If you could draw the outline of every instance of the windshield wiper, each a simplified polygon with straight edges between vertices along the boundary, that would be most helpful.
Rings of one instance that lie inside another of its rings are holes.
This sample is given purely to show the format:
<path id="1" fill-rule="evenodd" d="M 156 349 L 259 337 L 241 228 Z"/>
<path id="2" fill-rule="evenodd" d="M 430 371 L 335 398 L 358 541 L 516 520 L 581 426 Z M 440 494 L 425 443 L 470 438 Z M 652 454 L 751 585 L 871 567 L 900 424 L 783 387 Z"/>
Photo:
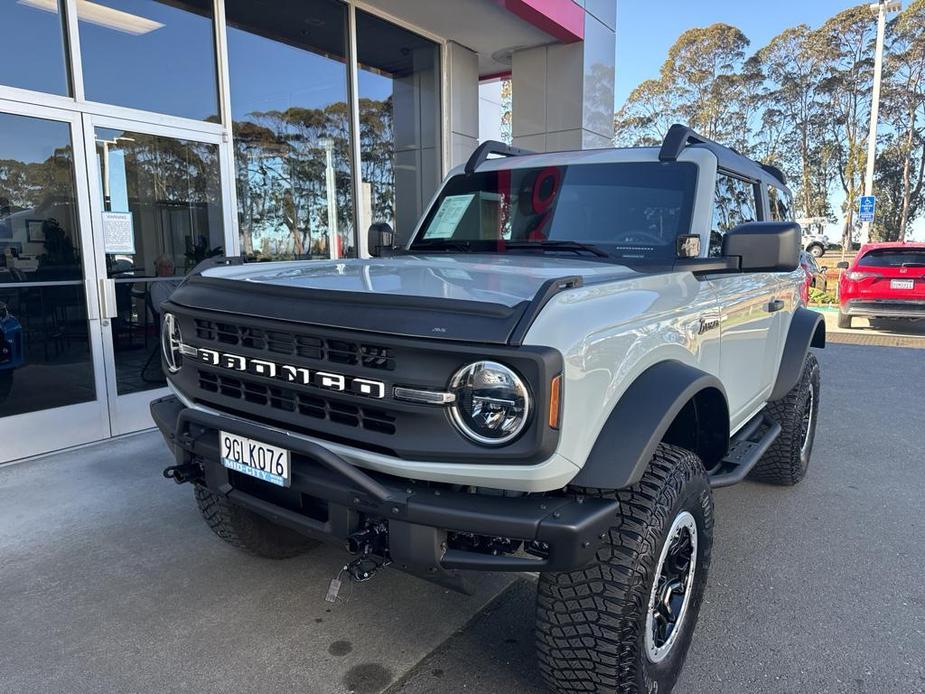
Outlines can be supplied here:
<path id="1" fill-rule="evenodd" d="M 434 239 L 432 240 L 425 240 L 416 242 L 409 249 L 410 252 L 421 251 L 450 251 L 467 252 L 471 251 L 471 242 L 467 241 L 456 241 L 449 239 Z"/>
<path id="2" fill-rule="evenodd" d="M 543 240 L 541 241 L 504 241 L 506 248 L 521 249 L 531 249 L 535 248 L 541 250 L 545 249 L 571 251 L 578 252 L 587 252 L 599 257 L 611 257 L 610 254 L 595 246 L 574 241 L 562 240 Z"/>

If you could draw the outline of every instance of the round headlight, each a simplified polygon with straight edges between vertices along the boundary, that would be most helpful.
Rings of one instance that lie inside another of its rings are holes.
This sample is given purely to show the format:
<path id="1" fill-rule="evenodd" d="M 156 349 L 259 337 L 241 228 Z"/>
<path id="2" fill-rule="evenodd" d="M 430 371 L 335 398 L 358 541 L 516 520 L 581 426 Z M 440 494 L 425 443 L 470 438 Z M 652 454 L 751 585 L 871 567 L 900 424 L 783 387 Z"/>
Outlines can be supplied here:
<path id="1" fill-rule="evenodd" d="M 181 367 L 181 357 L 180 346 L 182 343 L 182 337 L 179 326 L 173 314 L 167 312 L 163 318 L 161 337 L 161 343 L 165 364 L 170 373 L 176 373 Z"/>
<path id="2" fill-rule="evenodd" d="M 455 373 L 450 384 L 450 390 L 456 397 L 450 409 L 451 418 L 456 426 L 465 436 L 479 443 L 489 445 L 500 445 L 510 441 L 520 434 L 527 424 L 530 412 L 530 396 L 525 384 L 515 372 L 502 364 L 491 361 L 480 361 L 466 366 Z"/>

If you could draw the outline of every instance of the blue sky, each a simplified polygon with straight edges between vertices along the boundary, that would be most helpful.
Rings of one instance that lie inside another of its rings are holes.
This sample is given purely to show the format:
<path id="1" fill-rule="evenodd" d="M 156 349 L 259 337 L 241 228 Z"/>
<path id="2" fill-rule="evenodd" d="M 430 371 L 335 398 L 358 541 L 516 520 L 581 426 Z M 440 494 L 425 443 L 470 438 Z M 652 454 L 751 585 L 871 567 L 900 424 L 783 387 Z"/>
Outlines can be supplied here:
<path id="1" fill-rule="evenodd" d="M 722 22 L 737 26 L 751 41 L 750 50 L 757 50 L 786 28 L 801 23 L 816 27 L 838 12 L 855 4 L 849 0 L 775 0 L 771 2 L 756 2 L 746 0 L 617 0 L 616 83 L 615 101 L 617 108 L 621 106 L 632 89 L 643 80 L 656 77 L 670 47 L 681 33 L 689 28 Z"/>
<path id="2" fill-rule="evenodd" d="M 755 2 L 750 0 L 617 0 L 616 71 L 615 106 L 619 109 L 635 86 L 646 79 L 657 77 L 670 47 L 682 32 L 690 28 L 721 22 L 737 26 L 752 41 L 748 51 L 753 53 L 786 28 L 802 23 L 817 27 L 842 10 L 857 4 L 851 0 L 773 0 L 769 2 Z M 911 226 L 915 240 L 925 240 L 925 218 L 920 218 Z M 832 203 L 837 215 L 844 196 L 833 188 Z M 832 241 L 840 237 L 840 225 L 830 225 L 826 231 Z"/>

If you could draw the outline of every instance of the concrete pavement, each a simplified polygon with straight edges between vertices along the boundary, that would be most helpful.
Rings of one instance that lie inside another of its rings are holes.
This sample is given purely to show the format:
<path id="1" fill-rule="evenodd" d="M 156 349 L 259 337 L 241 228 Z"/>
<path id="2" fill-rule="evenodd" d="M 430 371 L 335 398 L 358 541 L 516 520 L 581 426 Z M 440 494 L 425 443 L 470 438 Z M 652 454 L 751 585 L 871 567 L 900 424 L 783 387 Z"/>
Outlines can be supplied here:
<path id="1" fill-rule="evenodd" d="M 336 605 L 323 601 L 329 582 L 344 564 L 345 553 L 323 546 L 295 559 L 277 562 L 249 557 L 218 540 L 199 518 L 190 486 L 179 487 L 161 477 L 161 470 L 172 461 L 158 434 L 149 433 L 0 468 L 0 692 L 7 694 L 171 692 L 300 692 L 308 694 L 372 694 L 386 688 L 464 624 L 512 579 L 502 575 L 480 575 L 478 593 L 468 598 L 394 571 L 385 571 L 367 584 L 346 583 Z"/>

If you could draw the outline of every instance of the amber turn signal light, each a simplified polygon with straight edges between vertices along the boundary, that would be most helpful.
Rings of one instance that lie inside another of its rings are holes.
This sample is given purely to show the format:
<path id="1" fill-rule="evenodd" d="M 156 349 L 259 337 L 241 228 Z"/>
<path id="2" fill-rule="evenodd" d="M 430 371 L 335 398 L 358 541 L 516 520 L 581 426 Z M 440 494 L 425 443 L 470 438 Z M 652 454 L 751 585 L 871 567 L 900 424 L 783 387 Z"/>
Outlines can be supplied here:
<path id="1" fill-rule="evenodd" d="M 559 429 L 560 407 L 561 373 L 552 379 L 550 385 L 550 396 L 549 405 L 548 424 L 551 429 Z"/>

